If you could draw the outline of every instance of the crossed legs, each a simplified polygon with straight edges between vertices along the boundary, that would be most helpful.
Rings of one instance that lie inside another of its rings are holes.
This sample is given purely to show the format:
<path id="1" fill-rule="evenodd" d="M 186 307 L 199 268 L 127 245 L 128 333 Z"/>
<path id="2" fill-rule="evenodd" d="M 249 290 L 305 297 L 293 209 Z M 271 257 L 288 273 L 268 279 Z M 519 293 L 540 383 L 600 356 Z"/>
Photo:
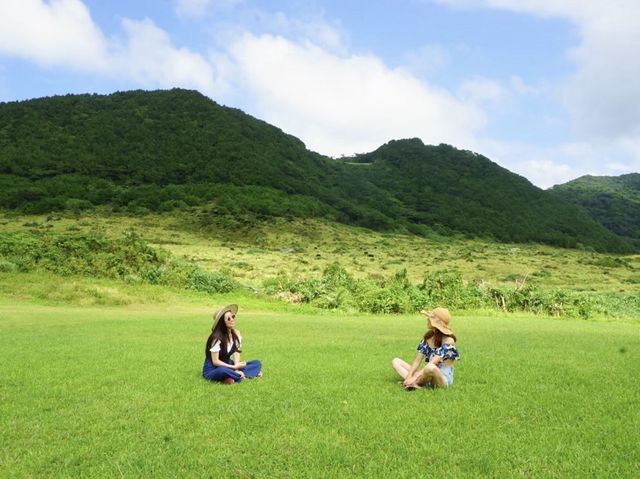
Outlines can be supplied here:
<path id="1" fill-rule="evenodd" d="M 444 376 L 438 367 L 435 364 L 429 363 L 421 370 L 419 370 L 414 373 L 408 387 L 423 387 L 429 385 L 436 387 L 447 387 L 447 382 Z M 411 367 L 407 362 L 399 358 L 394 358 L 392 361 L 392 366 L 397 373 L 401 376 L 403 380 L 406 380 Z"/>

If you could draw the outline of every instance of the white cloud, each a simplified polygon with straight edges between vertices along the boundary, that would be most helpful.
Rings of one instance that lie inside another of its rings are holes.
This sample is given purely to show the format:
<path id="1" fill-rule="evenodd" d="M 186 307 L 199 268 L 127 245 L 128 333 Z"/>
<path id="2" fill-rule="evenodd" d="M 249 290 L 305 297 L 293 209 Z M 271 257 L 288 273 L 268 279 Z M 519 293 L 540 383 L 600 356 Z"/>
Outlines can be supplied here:
<path id="1" fill-rule="evenodd" d="M 175 7 L 176 13 L 181 16 L 188 17 L 200 17 L 205 15 L 209 7 L 213 0 L 177 0 Z"/>
<path id="2" fill-rule="evenodd" d="M 477 150 L 495 162 L 507 169 L 526 178 L 539 188 L 547 188 L 556 184 L 563 183 L 587 173 L 575 169 L 567 159 L 564 150 L 567 145 L 556 148 L 537 148 L 525 143 L 511 142 L 482 139 L 475 145 Z"/>
<path id="3" fill-rule="evenodd" d="M 640 81 L 640 63 L 634 59 L 640 49 L 640 38 L 636 25 L 629 25 L 625 18 L 618 20 L 612 15 L 605 16 L 604 12 L 601 18 L 602 24 L 595 18 L 584 24 L 585 39 L 579 47 L 572 51 L 572 57 L 577 65 L 577 71 L 569 80 L 564 90 L 566 101 L 572 113 L 577 134 L 585 136 L 593 136 L 617 139 L 640 136 Z M 640 3 L 636 3 L 636 12 L 629 12 L 636 20 L 640 19 Z"/>
<path id="4" fill-rule="evenodd" d="M 485 107 L 498 108 L 504 107 L 510 100 L 510 92 L 498 81 L 483 77 L 477 76 L 464 82 L 459 89 L 459 96 L 467 103 Z"/>
<path id="5" fill-rule="evenodd" d="M 113 70 L 123 73 L 137 82 L 147 86 L 170 87 L 179 86 L 198 89 L 202 92 L 210 95 L 216 92 L 213 69 L 210 63 L 200 55 L 184 48 L 176 48 L 165 31 L 159 28 L 150 20 L 136 21 L 125 19 L 122 24 L 126 35 L 126 40 L 112 60 Z"/>
<path id="6" fill-rule="evenodd" d="M 617 165 L 625 165 L 622 167 L 626 169 L 625 173 L 636 172 L 640 172 L 640 136 L 632 138 L 625 138 L 618 141 L 616 146 L 630 159 L 627 161 L 617 163 Z"/>
<path id="7" fill-rule="evenodd" d="M 640 62 L 635 60 L 640 49 L 640 36 L 638 32 L 638 21 L 640 17 L 640 3 L 636 0 L 614 0 L 606 2 L 594 0 L 430 0 L 437 3 L 466 8 L 493 8 L 546 17 L 565 18 L 576 26 L 581 39 L 580 44 L 567 52 L 569 58 L 575 63 L 575 72 L 564 81 L 560 88 L 564 103 L 571 115 L 573 132 L 577 140 L 584 143 L 609 142 L 612 148 L 626 151 L 629 158 L 640 158 L 640 81 Z"/>
<path id="8" fill-rule="evenodd" d="M 549 147 L 539 147 L 529 144 L 513 142 L 506 142 L 482 139 L 474 146 L 485 155 L 502 166 L 529 179 L 532 183 L 542 188 L 548 188 L 554 185 L 561 184 L 584 175 L 605 176 L 625 174 L 640 170 L 640 156 L 634 156 L 635 147 L 631 148 L 623 142 L 614 143 L 606 142 L 599 143 L 577 142 L 569 142 Z"/>
<path id="9" fill-rule="evenodd" d="M 445 48 L 440 45 L 432 44 L 430 45 L 425 45 L 418 49 L 405 54 L 403 62 L 406 68 L 416 75 L 429 77 L 443 69 L 450 61 L 449 55 Z"/>
<path id="10" fill-rule="evenodd" d="M 557 184 L 561 184 L 574 179 L 576 175 L 572 167 L 566 164 L 546 159 L 540 160 L 530 160 L 523 163 L 521 168 L 523 175 L 528 178 L 531 182 L 544 188 L 546 188 Z"/>
<path id="11" fill-rule="evenodd" d="M 0 53 L 24 59 L 49 67 L 62 67 L 119 79 L 133 81 L 146 88 L 179 86 L 198 89 L 210 95 L 216 93 L 215 76 L 212 65 L 199 54 L 184 48 L 174 46 L 166 32 L 159 28 L 150 20 L 137 21 L 126 19 L 122 21 L 123 37 L 106 38 L 98 26 L 94 23 L 86 6 L 79 0 L 54 0 L 48 3 L 42 0 L 3 0 L 0 4 Z"/>
<path id="12" fill-rule="evenodd" d="M 469 144 L 473 136 L 485 123 L 485 117 L 477 107 L 463 103 L 445 90 L 435 88 L 417 79 L 404 69 L 391 69 L 373 55 L 337 55 L 310 42 L 299 44 L 279 36 L 245 34 L 230 47 L 229 56 L 234 65 L 234 75 L 240 89 L 250 96 L 250 103 L 255 106 L 254 114 L 301 138 L 311 149 L 334 156 L 369 151 L 394 138 L 421 137 L 425 142 L 436 143 L 445 142 L 463 146 Z"/>
<path id="13" fill-rule="evenodd" d="M 212 12 L 222 10 L 227 10 L 232 8 L 241 3 L 244 0 L 175 0 L 175 10 L 178 15 L 182 17 L 195 18 L 201 18 Z"/>
<path id="14" fill-rule="evenodd" d="M 509 85 L 512 90 L 516 93 L 520 95 L 534 95 L 539 94 L 549 89 L 549 85 L 537 84 L 530 84 L 526 82 L 518 75 L 511 75 L 509 78 Z"/>
<path id="15" fill-rule="evenodd" d="M 30 60 L 45 66 L 63 66 L 85 71 L 100 71 L 107 68 L 107 51 L 105 39 L 101 31 L 93 22 L 86 6 L 79 0 L 54 0 L 48 3 L 38 0 L 3 0 L 0 4 L 0 53 L 19 58 Z"/>
<path id="16" fill-rule="evenodd" d="M 332 51 L 345 53 L 347 51 L 344 47 L 344 34 L 336 28 L 323 22 L 312 22 L 312 23 L 305 25 L 303 29 L 306 37 L 311 39 L 316 44 L 326 48 Z"/>
<path id="17" fill-rule="evenodd" d="M 347 33 L 341 27 L 340 22 L 331 22 L 324 19 L 321 15 L 303 20 L 291 17 L 282 12 L 273 13 L 255 9 L 251 11 L 251 16 L 255 18 L 260 25 L 263 32 L 281 36 L 298 43 L 310 42 L 323 48 L 338 54 L 348 54 L 347 46 L 348 42 Z M 236 38 L 249 31 L 244 29 L 236 32 Z"/>

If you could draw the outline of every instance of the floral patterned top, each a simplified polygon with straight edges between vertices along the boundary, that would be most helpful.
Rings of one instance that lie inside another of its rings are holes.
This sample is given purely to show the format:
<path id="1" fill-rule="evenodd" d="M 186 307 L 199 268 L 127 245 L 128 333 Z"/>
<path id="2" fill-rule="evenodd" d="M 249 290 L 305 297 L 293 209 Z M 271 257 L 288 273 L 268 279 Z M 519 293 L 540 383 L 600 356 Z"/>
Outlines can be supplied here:
<path id="1" fill-rule="evenodd" d="M 417 351 L 423 354 L 426 358 L 427 362 L 430 361 L 433 356 L 437 356 L 442 357 L 442 360 L 458 360 L 460 357 L 459 353 L 455 345 L 444 344 L 438 348 L 434 348 L 424 341 L 421 341 L 417 347 Z"/>

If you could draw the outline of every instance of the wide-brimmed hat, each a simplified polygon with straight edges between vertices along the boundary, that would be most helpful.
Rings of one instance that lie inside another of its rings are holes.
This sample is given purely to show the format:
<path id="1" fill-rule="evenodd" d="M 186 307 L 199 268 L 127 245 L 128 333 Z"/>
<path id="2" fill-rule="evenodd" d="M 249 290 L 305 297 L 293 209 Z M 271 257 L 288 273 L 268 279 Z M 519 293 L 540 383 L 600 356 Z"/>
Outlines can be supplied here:
<path id="1" fill-rule="evenodd" d="M 449 324 L 451 320 L 451 316 L 449 310 L 443 307 L 438 307 L 430 311 L 425 310 L 419 311 L 426 316 L 431 327 L 437 329 L 446 335 L 452 335 L 453 331 L 449 328 Z"/>
<path id="2" fill-rule="evenodd" d="M 220 319 L 224 316 L 226 312 L 230 312 L 234 315 L 237 314 L 238 308 L 238 304 L 231 304 L 219 309 L 214 312 L 213 317 L 214 321 L 212 327 L 212 332 L 216 326 Z"/>

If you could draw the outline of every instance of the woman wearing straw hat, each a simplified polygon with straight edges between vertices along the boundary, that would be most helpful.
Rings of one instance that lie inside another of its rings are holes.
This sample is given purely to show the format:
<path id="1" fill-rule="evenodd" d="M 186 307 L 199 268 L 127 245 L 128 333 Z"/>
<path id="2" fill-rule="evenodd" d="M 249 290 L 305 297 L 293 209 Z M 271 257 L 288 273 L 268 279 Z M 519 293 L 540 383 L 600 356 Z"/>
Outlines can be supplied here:
<path id="1" fill-rule="evenodd" d="M 452 385 L 454 373 L 453 362 L 459 359 L 459 353 L 455 345 L 456 337 L 449 326 L 451 316 L 447 308 L 438 307 L 430 311 L 422 310 L 421 314 L 427 316 L 429 328 L 417 348 L 418 354 L 411 365 L 401 359 L 395 357 L 392 361 L 392 365 L 395 370 L 403 379 L 402 383 L 405 388 L 411 390 L 424 386 L 439 387 L 447 387 Z M 427 364 L 421 370 L 419 367 L 424 358 Z"/>
<path id="2" fill-rule="evenodd" d="M 235 329 L 236 319 L 238 308 L 237 304 L 231 304 L 216 311 L 213 316 L 214 320 L 211 333 L 207 340 L 205 350 L 205 358 L 203 368 L 203 377 L 208 380 L 224 382 L 226 384 L 233 384 L 245 378 L 261 377 L 261 363 L 258 359 L 246 362 L 241 361 L 240 356 L 242 339 L 239 331 Z"/>

